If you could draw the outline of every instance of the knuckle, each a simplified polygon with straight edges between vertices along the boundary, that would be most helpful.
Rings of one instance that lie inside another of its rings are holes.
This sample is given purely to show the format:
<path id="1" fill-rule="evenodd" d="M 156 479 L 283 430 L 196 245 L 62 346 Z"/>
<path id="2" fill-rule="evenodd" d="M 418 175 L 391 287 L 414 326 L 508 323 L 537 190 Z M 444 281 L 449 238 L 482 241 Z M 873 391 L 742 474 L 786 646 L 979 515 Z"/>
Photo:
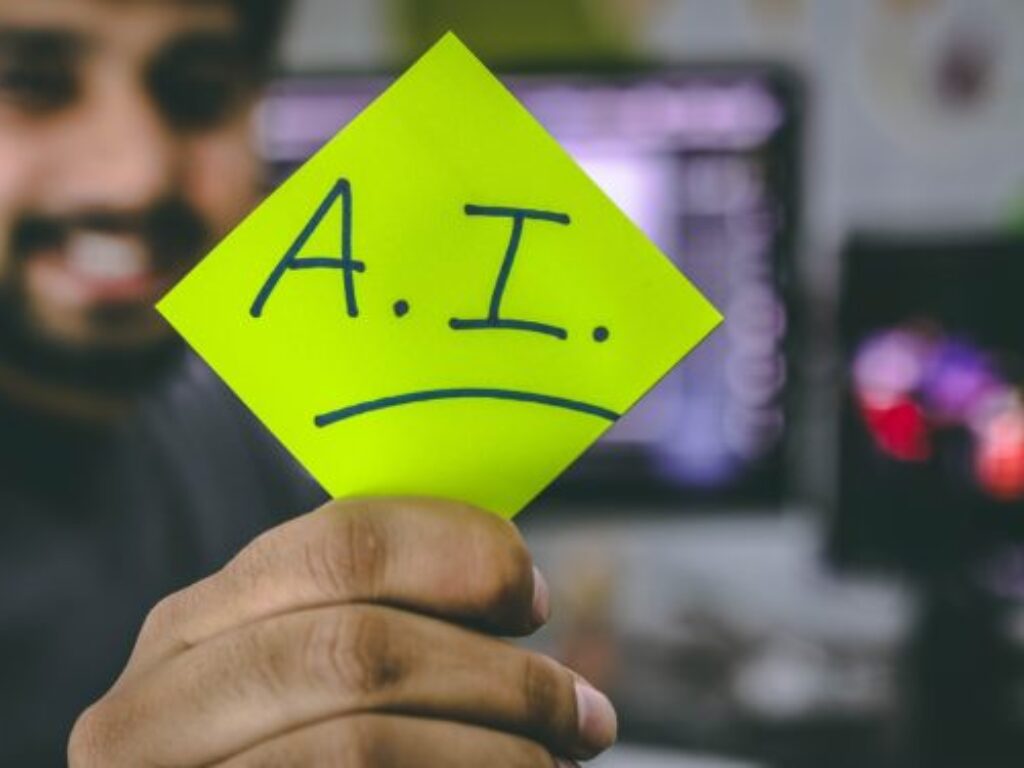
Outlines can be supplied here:
<path id="1" fill-rule="evenodd" d="M 258 588 L 268 574 L 273 573 L 273 563 L 279 544 L 279 529 L 273 529 L 258 536 L 250 542 L 237 554 L 216 574 L 210 579 L 226 581 L 236 589 L 242 592 Z"/>
<path id="2" fill-rule="evenodd" d="M 140 633 L 140 639 L 163 635 L 169 628 L 174 626 L 183 600 L 181 593 L 177 592 L 164 597 L 151 608 L 144 619 Z"/>
<path id="3" fill-rule="evenodd" d="M 305 728 L 277 740 L 264 748 L 255 751 L 239 764 L 247 768 L 308 768 L 312 766 L 344 766 L 348 768 L 371 768 L 394 764 L 384 756 L 388 741 L 380 718 L 366 715 L 348 716 Z"/>
<path id="4" fill-rule="evenodd" d="M 331 690 L 339 690 L 366 706 L 384 698 L 403 682 L 407 673 L 406 665 L 397 650 L 390 612 L 361 606 L 326 610 L 309 625 L 303 647 L 303 668 L 312 685 L 319 686 L 327 685 Z"/>
<path id="5" fill-rule="evenodd" d="M 509 525 L 507 530 L 498 529 L 497 534 L 484 537 L 480 540 L 477 551 L 479 576 L 477 581 L 480 597 L 484 608 L 501 611 L 513 611 L 524 605 L 528 605 L 532 597 L 532 559 L 523 541 Z"/>
<path id="6" fill-rule="evenodd" d="M 81 713 L 73 726 L 68 743 L 67 753 L 69 768 L 91 768 L 110 764 L 109 757 L 113 751 L 114 731 L 106 714 L 104 703 L 102 699 Z"/>
<path id="7" fill-rule="evenodd" d="M 525 709 L 531 722 L 559 727 L 567 708 L 564 704 L 565 690 L 561 678 L 553 663 L 541 656 L 533 654 L 526 654 L 523 660 L 521 674 L 522 695 Z"/>
<path id="8" fill-rule="evenodd" d="M 516 742 L 516 749 L 508 750 L 509 768 L 553 768 L 557 765 L 561 767 L 562 763 L 556 763 L 554 758 L 548 749 L 535 742 L 522 739 Z"/>
<path id="9" fill-rule="evenodd" d="M 248 668 L 264 690 L 274 693 L 283 693 L 291 688 L 294 680 L 294 665 L 292 661 L 291 648 L 292 637 L 283 622 L 269 622 L 240 633 L 223 649 L 224 655 L 217 674 L 201 676 L 195 683 L 200 687 L 229 685 L 231 680 L 238 680 L 239 669 Z"/>
<path id="10" fill-rule="evenodd" d="M 380 512 L 361 504 L 349 501 L 330 503 L 325 510 L 328 522 L 325 534 L 307 541 L 304 548 L 304 560 L 310 577 L 321 591 L 332 596 L 349 596 L 355 594 L 360 597 L 373 598 L 378 594 L 385 574 L 388 550 L 388 533 L 386 521 Z"/>
<path id="11" fill-rule="evenodd" d="M 332 743 L 336 751 L 335 756 L 340 759 L 340 764 L 357 768 L 372 768 L 379 766 L 392 764 L 392 759 L 390 745 L 393 741 L 383 718 L 370 715 L 361 715 L 344 719 L 339 725 L 337 737 Z"/>

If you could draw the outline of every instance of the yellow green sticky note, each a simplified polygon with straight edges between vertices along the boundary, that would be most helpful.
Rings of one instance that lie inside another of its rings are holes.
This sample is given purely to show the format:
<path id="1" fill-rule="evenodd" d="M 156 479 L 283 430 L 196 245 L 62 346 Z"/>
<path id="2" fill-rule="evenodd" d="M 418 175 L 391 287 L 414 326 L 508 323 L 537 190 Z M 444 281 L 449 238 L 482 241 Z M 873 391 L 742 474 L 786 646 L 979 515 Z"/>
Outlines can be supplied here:
<path id="1" fill-rule="evenodd" d="M 160 302 L 158 309 L 332 496 L 421 495 L 459 499 L 511 518 L 563 471 L 722 319 L 714 308 L 600 190 L 474 55 L 450 33 L 272 194 Z"/>

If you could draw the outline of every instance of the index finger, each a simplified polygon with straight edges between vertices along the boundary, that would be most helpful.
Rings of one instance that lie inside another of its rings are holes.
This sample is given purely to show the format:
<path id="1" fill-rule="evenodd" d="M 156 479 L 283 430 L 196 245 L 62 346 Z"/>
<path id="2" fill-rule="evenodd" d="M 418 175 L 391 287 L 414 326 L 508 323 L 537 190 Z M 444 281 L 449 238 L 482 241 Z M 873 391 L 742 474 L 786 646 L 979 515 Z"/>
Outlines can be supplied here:
<path id="1" fill-rule="evenodd" d="M 336 501 L 260 535 L 219 572 L 165 599 L 148 616 L 128 666 L 128 674 L 237 626 L 281 613 L 339 603 L 370 602 L 399 607 L 512 635 L 529 633 L 543 623 L 546 611 L 546 588 L 536 576 L 527 548 L 514 526 L 496 516 L 459 503 L 431 499 L 395 498 Z"/>

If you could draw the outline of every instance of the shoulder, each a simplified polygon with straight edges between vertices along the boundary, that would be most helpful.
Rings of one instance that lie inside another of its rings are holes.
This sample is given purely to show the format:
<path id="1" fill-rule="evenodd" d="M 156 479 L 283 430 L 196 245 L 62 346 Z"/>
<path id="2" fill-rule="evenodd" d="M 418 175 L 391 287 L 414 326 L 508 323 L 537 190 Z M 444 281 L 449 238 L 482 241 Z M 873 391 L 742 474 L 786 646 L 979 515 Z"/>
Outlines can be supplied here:
<path id="1" fill-rule="evenodd" d="M 173 374 L 139 407 L 138 427 L 148 442 L 159 450 L 168 462 L 182 467 L 185 474 L 209 496 L 220 496 L 229 491 L 239 493 L 264 510 L 271 524 L 304 511 L 322 502 L 324 494 L 310 476 L 211 369 L 196 356 L 188 352 Z M 259 497 L 254 501 L 254 490 Z"/>

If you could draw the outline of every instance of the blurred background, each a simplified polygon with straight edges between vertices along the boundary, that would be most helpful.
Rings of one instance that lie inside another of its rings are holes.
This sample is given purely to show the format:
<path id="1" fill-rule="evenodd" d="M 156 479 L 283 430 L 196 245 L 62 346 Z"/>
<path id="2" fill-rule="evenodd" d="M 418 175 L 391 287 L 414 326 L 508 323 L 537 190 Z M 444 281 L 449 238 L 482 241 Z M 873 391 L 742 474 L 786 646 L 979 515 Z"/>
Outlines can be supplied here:
<path id="1" fill-rule="evenodd" d="M 275 180 L 283 177 L 386 87 L 391 77 L 451 28 L 488 62 L 595 179 L 723 311 L 726 323 L 521 518 L 522 527 L 556 594 L 554 624 L 535 642 L 610 691 L 620 710 L 623 745 L 602 766 L 979 766 L 1021 764 L 1024 721 L 1022 670 L 1024 571 L 1024 328 L 1019 315 L 1024 279 L 1024 4 L 1017 0 L 358 0 L 300 0 L 286 42 L 284 67 L 261 114 L 262 147 Z"/>

